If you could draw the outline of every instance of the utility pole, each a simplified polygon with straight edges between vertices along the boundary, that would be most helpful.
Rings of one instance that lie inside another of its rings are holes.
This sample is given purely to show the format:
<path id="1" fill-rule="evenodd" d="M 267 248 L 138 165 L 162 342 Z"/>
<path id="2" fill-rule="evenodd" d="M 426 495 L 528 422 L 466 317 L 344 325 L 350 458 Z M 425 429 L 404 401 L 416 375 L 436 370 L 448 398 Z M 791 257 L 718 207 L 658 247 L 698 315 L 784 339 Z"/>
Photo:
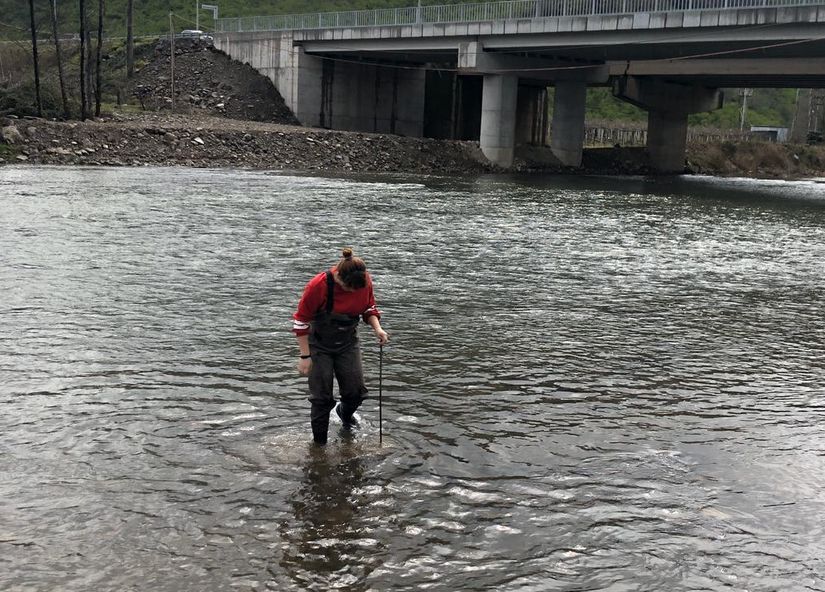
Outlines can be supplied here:
<path id="1" fill-rule="evenodd" d="M 745 124 L 747 111 L 747 103 L 748 97 L 752 96 L 753 90 L 749 88 L 740 89 L 740 95 L 742 98 L 741 110 L 740 121 L 740 132 L 744 131 Z"/>
<path id="2" fill-rule="evenodd" d="M 173 13 L 169 12 L 170 34 L 170 53 L 171 75 L 171 109 L 174 113 L 175 105 L 175 37 L 173 19 Z"/>
<path id="3" fill-rule="evenodd" d="M 195 5 L 195 28 L 196 30 L 200 30 L 199 21 L 199 0 L 196 0 Z"/>
<path id="4" fill-rule="evenodd" d="M 809 125 L 809 131 L 816 132 L 820 132 L 823 116 L 823 108 L 825 105 L 825 97 L 821 90 L 811 90 L 811 99 Z"/>
<path id="5" fill-rule="evenodd" d="M 794 113 L 792 119 L 790 131 L 790 138 L 792 142 L 798 141 L 798 137 L 797 130 L 799 109 L 800 93 L 800 89 L 796 89 L 794 108 Z"/>

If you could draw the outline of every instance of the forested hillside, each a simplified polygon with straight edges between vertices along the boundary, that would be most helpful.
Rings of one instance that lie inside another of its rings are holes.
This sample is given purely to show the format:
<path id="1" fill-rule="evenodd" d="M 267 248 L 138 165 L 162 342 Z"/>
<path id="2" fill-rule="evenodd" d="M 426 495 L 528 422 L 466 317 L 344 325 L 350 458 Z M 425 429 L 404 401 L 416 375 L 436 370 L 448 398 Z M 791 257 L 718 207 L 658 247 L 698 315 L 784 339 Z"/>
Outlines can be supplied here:
<path id="1" fill-rule="evenodd" d="M 217 0 L 221 17 L 229 17 L 324 11 L 384 8 L 416 5 L 416 0 Z M 172 27 L 177 31 L 195 27 L 195 3 L 191 0 L 134 0 L 134 27 L 136 36 L 165 34 L 170 30 L 170 12 L 172 15 Z M 796 93 L 795 89 L 756 89 L 749 99 L 746 120 L 747 125 L 767 125 L 790 126 L 793 120 Z M 643 123 L 646 119 L 646 113 L 612 97 L 608 89 L 593 88 L 588 93 L 587 120 L 603 122 Z M 8 0 L 0 17 L 0 40 L 14 41 L 18 50 L 26 43 L 29 36 L 29 6 L 26 0 Z M 738 89 L 725 89 L 725 107 L 718 111 L 691 116 L 691 124 L 719 128 L 736 128 L 740 126 L 741 100 Z M 127 0 L 105 0 L 105 27 L 108 37 L 120 37 L 125 35 Z M 77 33 L 78 0 L 57 0 L 60 34 L 69 35 Z M 52 0 L 35 0 L 36 24 L 41 37 L 49 37 L 51 30 L 49 12 Z M 214 25 L 211 11 L 200 11 L 199 24 L 201 29 L 212 30 Z M 90 23 L 97 23 L 98 0 L 86 0 Z M 422 0 L 422 5 L 460 3 L 456 0 Z M 3 44 L 0 42 L 0 70 L 3 63 Z"/>
<path id="2" fill-rule="evenodd" d="M 219 17 L 230 17 L 325 11 L 367 9 L 415 5 L 417 0 L 221 0 L 214 1 L 206 0 L 205 3 L 219 5 Z M 173 13 L 177 29 L 193 28 L 195 21 L 195 0 L 134 0 L 135 22 L 135 35 L 160 34 L 169 31 L 169 12 Z M 29 8 L 27 0 L 7 0 L 0 16 L 0 39 L 19 38 L 28 34 L 29 26 Z M 106 27 L 111 35 L 125 35 L 125 24 L 126 0 L 106 0 Z M 75 33 L 78 8 L 78 0 L 57 0 L 61 32 Z M 45 32 L 49 27 L 49 7 L 52 0 L 35 0 L 35 6 L 39 15 L 38 24 Z M 213 29 L 212 12 L 205 10 L 199 14 L 201 29 Z M 96 20 L 98 0 L 86 0 L 89 9 Z M 448 4 L 461 3 L 453 0 L 424 0 L 422 4 Z"/>

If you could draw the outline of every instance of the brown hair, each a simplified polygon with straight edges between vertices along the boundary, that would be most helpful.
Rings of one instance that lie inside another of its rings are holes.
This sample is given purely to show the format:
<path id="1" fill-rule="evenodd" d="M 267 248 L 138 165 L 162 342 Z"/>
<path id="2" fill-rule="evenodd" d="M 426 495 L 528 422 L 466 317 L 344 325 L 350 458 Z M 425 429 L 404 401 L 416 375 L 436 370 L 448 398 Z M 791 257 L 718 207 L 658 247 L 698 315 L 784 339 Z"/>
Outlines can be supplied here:
<path id="1" fill-rule="evenodd" d="M 365 262 L 359 257 L 354 256 L 351 248 L 344 248 L 342 251 L 342 258 L 338 263 L 336 268 L 339 278 L 343 284 L 352 289 L 359 289 L 365 287 L 367 283 L 367 274 Z"/>

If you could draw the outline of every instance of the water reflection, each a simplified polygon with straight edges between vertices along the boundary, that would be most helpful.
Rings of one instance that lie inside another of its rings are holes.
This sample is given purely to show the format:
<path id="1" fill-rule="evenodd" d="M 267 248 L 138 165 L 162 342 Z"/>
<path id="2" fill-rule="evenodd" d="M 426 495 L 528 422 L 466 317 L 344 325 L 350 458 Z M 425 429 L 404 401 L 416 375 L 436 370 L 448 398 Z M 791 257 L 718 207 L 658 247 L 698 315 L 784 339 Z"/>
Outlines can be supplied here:
<path id="1" fill-rule="evenodd" d="M 279 564 L 292 583 L 300 589 L 334 589 L 343 587 L 354 591 L 367 590 L 365 578 L 369 571 L 368 563 L 363 560 L 365 553 L 374 552 L 363 535 L 364 528 L 359 519 L 359 508 L 355 500 L 356 492 L 364 486 L 365 468 L 353 442 L 348 438 L 343 440 L 340 449 L 333 451 L 312 445 L 309 449 L 309 462 L 303 467 L 301 484 L 290 501 L 295 520 L 283 523 L 281 530 L 284 548 Z"/>

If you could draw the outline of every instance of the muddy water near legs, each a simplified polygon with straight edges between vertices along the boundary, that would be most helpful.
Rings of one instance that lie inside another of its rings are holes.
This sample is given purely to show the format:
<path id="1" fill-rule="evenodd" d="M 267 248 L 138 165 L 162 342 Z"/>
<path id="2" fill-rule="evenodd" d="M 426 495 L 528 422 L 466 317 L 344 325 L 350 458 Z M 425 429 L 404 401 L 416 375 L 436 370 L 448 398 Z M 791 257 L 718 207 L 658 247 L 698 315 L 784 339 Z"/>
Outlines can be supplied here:
<path id="1" fill-rule="evenodd" d="M 228 170 L 16 168 L 0 168 L 0 427 L 0 589 L 17 590 L 682 590 L 825 590 L 824 393 L 825 198 L 822 184 L 696 179 L 670 181 L 555 178 L 323 178 Z M 371 397 L 360 410 L 362 430 L 348 434 L 334 417 L 326 450 L 310 446 L 305 380 L 297 375 L 290 316 L 306 280 L 335 260 L 345 244 L 367 258 L 392 342 L 384 351 L 382 447 L 378 441 L 378 346 L 362 326 L 361 339 Z"/>

